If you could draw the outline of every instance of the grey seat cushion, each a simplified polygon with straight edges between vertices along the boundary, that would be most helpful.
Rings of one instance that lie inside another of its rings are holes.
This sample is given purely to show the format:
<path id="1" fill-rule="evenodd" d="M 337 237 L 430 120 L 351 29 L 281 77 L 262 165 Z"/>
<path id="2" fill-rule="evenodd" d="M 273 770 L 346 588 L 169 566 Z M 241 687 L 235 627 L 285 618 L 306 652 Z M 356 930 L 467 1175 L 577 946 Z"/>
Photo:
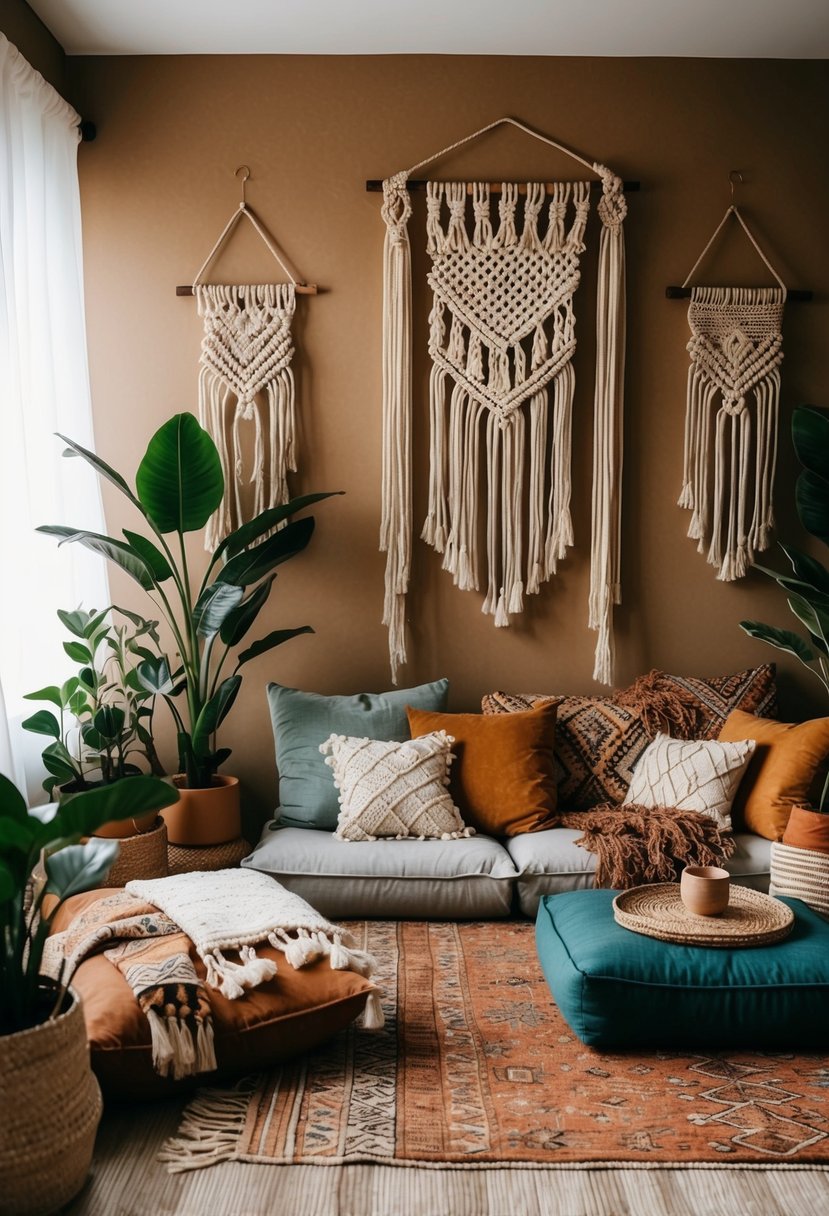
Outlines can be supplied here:
<path id="1" fill-rule="evenodd" d="M 490 919 L 510 915 L 516 870 L 505 848 L 493 839 L 479 835 L 457 840 L 380 840 L 372 842 L 345 842 L 326 831 L 267 825 L 255 849 L 241 864 L 270 874 L 290 890 L 299 894 L 322 914 L 333 919 L 362 917 L 445 919 Z"/>
<path id="2" fill-rule="evenodd" d="M 517 887 L 520 906 L 525 915 L 535 918 L 542 896 L 593 887 L 596 860 L 594 854 L 574 843 L 582 833 L 575 829 L 558 827 L 549 830 L 512 837 L 506 841 L 506 847 L 518 871 Z M 724 865 L 737 883 L 764 891 L 769 889 L 770 842 L 752 834 L 735 834 L 736 852 Z"/>

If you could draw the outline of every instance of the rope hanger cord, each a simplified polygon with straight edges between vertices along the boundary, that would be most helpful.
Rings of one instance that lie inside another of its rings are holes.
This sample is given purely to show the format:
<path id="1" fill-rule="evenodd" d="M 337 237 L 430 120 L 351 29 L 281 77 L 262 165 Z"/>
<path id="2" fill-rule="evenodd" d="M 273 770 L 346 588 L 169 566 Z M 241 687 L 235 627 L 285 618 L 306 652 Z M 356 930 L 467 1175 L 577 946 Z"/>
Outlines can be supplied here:
<path id="1" fill-rule="evenodd" d="M 732 203 L 727 209 L 722 219 L 702 251 L 682 285 L 683 289 L 688 287 L 692 278 L 716 241 L 721 231 L 732 214 L 737 219 L 747 237 L 764 264 L 785 293 L 787 289 L 784 282 L 763 251 L 736 205 Z"/>
<path id="2" fill-rule="evenodd" d="M 584 166 L 591 172 L 596 173 L 595 165 L 577 153 L 510 116 L 504 116 L 492 122 L 419 162 L 406 171 L 403 176 L 408 178 L 418 170 L 425 167 L 502 125 L 510 125 L 571 158 Z"/>
<path id="3" fill-rule="evenodd" d="M 241 180 L 242 195 L 238 208 L 231 216 L 195 277 L 192 284 L 193 290 L 199 284 L 202 277 L 225 243 L 241 218 L 247 218 L 291 283 L 297 288 L 301 285 L 298 277 L 280 253 L 273 239 L 253 211 L 247 204 L 245 194 L 246 183 L 251 175 L 247 166 L 241 166 L 236 171 L 236 177 L 244 170 L 245 174 Z"/>

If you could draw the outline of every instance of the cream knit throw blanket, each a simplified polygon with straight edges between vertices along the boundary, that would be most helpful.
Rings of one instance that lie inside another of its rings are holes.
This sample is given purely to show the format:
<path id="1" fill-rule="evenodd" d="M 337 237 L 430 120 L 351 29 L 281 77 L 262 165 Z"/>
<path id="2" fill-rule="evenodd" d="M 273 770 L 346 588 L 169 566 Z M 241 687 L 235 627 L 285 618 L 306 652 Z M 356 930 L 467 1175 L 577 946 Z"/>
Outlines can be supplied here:
<path id="1" fill-rule="evenodd" d="M 254 946 L 266 942 L 283 953 L 288 964 L 297 969 L 327 955 L 333 970 L 352 970 L 367 977 L 373 973 L 375 961 L 370 954 L 355 948 L 354 939 L 347 931 L 323 918 L 304 899 L 289 891 L 270 876 L 246 869 L 231 869 L 212 872 L 194 872 L 157 879 L 130 881 L 125 890 L 148 901 L 168 915 L 193 942 L 207 970 L 207 983 L 231 1000 L 242 996 L 245 989 L 254 987 L 273 977 L 278 968 L 271 960 L 257 958 Z M 370 991 L 363 1019 L 363 1026 L 371 1030 L 383 1026 L 383 1016 L 378 992 Z M 239 963 L 226 957 L 225 952 L 238 952 Z"/>

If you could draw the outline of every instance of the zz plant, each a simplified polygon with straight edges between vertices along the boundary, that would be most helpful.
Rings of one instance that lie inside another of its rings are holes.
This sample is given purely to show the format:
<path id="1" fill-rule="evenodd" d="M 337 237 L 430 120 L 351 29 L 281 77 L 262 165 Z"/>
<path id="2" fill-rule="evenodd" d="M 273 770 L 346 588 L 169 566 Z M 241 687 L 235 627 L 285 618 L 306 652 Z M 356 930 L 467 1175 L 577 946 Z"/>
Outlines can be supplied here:
<path id="1" fill-rule="evenodd" d="M 143 774 L 119 785 L 103 786 L 67 797 L 57 808 L 51 807 L 38 811 L 28 810 L 24 798 L 8 778 L 0 774 L 0 1036 L 32 1027 L 63 1011 L 71 975 L 61 972 L 52 985 L 41 974 L 44 947 L 54 914 L 62 900 L 98 885 L 118 855 L 118 841 L 93 838 L 82 844 L 78 842 L 110 820 L 136 817 L 174 804 L 179 794 L 168 782 Z M 26 891 L 43 850 L 46 881 L 27 910 Z M 43 901 L 48 894 L 57 900 L 47 916 L 43 914 Z"/>
<path id="2" fill-rule="evenodd" d="M 143 519 L 144 531 L 123 530 L 123 539 L 66 526 L 48 525 L 38 529 L 65 543 L 79 543 L 113 562 L 147 592 L 174 639 L 176 654 L 172 661 L 165 655 L 145 658 L 135 669 L 142 687 L 165 700 L 176 723 L 180 769 L 190 789 L 206 788 L 231 751 L 215 746 L 215 735 L 236 700 L 241 683 L 239 669 L 246 663 L 299 634 L 313 632 L 310 626 L 270 631 L 235 654 L 269 597 L 277 567 L 306 548 L 314 529 L 314 517 L 291 518 L 304 508 L 331 495 L 324 493 L 306 495 L 262 512 L 223 539 L 209 557 L 204 577 L 195 578 L 189 566 L 185 535 L 202 530 L 223 499 L 225 485 L 218 452 L 210 436 L 191 413 L 179 413 L 163 425 L 151 439 L 137 470 L 135 489 L 96 454 L 61 436 L 70 447 L 66 454 L 81 457 L 117 488 Z M 229 660 L 234 664 L 229 674 L 225 674 Z"/>
<path id="3" fill-rule="evenodd" d="M 741 627 L 746 633 L 796 657 L 821 683 L 829 695 L 829 570 L 818 560 L 787 544 L 779 544 L 790 564 L 791 572 L 781 573 L 761 567 L 762 572 L 775 580 L 787 595 L 787 606 L 805 629 L 806 637 L 792 630 L 778 628 L 753 620 L 741 621 Z M 829 411 L 804 404 L 793 411 L 792 436 L 797 457 L 803 467 L 796 484 L 796 506 L 800 522 L 808 533 L 829 545 Z M 829 815 L 829 776 L 822 792 L 819 811 Z"/>

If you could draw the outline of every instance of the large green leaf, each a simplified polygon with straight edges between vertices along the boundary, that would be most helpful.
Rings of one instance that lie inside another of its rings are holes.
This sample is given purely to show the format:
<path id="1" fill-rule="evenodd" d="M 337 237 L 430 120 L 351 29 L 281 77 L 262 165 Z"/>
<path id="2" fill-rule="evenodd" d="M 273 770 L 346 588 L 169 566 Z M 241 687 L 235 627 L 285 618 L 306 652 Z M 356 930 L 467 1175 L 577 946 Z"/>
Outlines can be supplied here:
<path id="1" fill-rule="evenodd" d="M 253 548 L 244 550 L 229 560 L 217 577 L 217 581 L 222 581 L 244 587 L 251 585 L 267 575 L 278 565 L 302 551 L 310 541 L 314 528 L 313 516 L 292 522 Z"/>
<path id="2" fill-rule="evenodd" d="M 216 446 L 210 436 L 199 424 L 192 414 L 182 412 L 172 418 L 160 428 L 152 438 L 137 471 L 136 484 L 138 496 L 160 533 L 197 531 L 202 528 L 221 502 L 224 491 L 224 479 Z"/>
<path id="3" fill-rule="evenodd" d="M 236 669 L 253 659 L 269 651 L 296 636 L 303 634 L 314 633 L 313 627 L 308 626 L 298 628 L 273 631 L 265 637 L 255 642 L 238 656 Z"/>
<path id="4" fill-rule="evenodd" d="M 120 735 L 124 727 L 125 719 L 125 711 L 119 706 L 103 705 L 95 713 L 93 719 L 93 726 L 105 742 L 115 741 Z"/>
<path id="5" fill-rule="evenodd" d="M 266 533 L 277 527 L 292 516 L 308 506 L 332 496 L 343 494 L 343 491 L 315 493 L 299 496 L 285 504 L 262 512 L 252 520 L 242 525 L 223 540 L 217 548 L 215 555 L 229 558 L 242 551 Z"/>
<path id="6" fill-rule="evenodd" d="M 58 537 L 61 543 L 76 542 L 111 561 L 122 569 L 134 579 L 146 590 L 151 590 L 153 586 L 153 579 L 143 559 L 125 543 L 111 537 L 82 530 L 59 526 L 46 525 L 36 528 L 38 532 Z"/>
<path id="7" fill-rule="evenodd" d="M 247 633 L 254 622 L 269 596 L 272 585 L 277 576 L 273 574 L 259 584 L 250 595 L 229 614 L 222 626 L 220 632 L 221 640 L 228 646 L 236 646 Z"/>
<path id="8" fill-rule="evenodd" d="M 11 780 L 0 772 L 0 814 L 13 818 L 24 823 L 28 819 L 26 801 Z"/>
<path id="9" fill-rule="evenodd" d="M 137 665 L 135 671 L 141 687 L 151 693 L 162 695 L 170 695 L 174 693 L 175 685 L 171 675 L 168 661 L 165 657 L 155 656 L 146 659 Z"/>
<path id="10" fill-rule="evenodd" d="M 193 609 L 193 622 L 199 635 L 206 638 L 216 634 L 232 611 L 239 605 L 244 595 L 244 588 L 218 580 L 204 589 Z"/>
<path id="11" fill-rule="evenodd" d="M 41 831 L 48 832 L 45 843 L 55 838 L 88 835 L 94 832 L 104 823 L 112 819 L 119 820 L 133 818 L 171 805 L 178 800 L 178 792 L 174 787 L 154 777 L 142 775 L 67 797 L 61 804 L 52 821 Z"/>
<path id="12" fill-rule="evenodd" d="M 829 411 L 809 405 L 802 405 L 795 409 L 792 416 L 792 437 L 796 453 L 802 465 L 825 480 L 829 480 Z"/>
<path id="13" fill-rule="evenodd" d="M 62 742 L 58 741 L 46 747 L 41 754 L 42 762 L 48 773 L 55 777 L 62 783 L 74 780 L 76 776 L 76 769 L 66 748 Z"/>
<path id="14" fill-rule="evenodd" d="M 143 513 L 143 507 L 130 488 L 124 477 L 115 470 L 94 453 L 84 448 L 58 432 L 58 436 L 68 445 L 70 451 L 63 454 L 68 456 L 73 455 L 79 456 L 92 466 L 98 473 L 113 484 Z"/>
<path id="15" fill-rule="evenodd" d="M 58 708 L 63 708 L 64 702 L 61 696 L 61 690 L 56 686 L 47 686 L 35 692 L 24 694 L 24 699 L 36 701 L 41 700 L 45 700 L 50 702 Z"/>
<path id="16" fill-rule="evenodd" d="M 806 641 L 799 635 L 789 630 L 781 629 L 755 621 L 747 620 L 740 622 L 740 627 L 750 636 L 758 638 L 779 649 L 792 654 L 807 664 L 815 660 L 815 655 Z"/>
<path id="17" fill-rule="evenodd" d="M 825 654 L 829 653 L 829 613 L 821 605 L 811 602 L 801 595 L 792 595 L 787 601 L 790 609 L 793 613 L 806 627 L 812 637 L 813 643 Z"/>
<path id="18" fill-rule="evenodd" d="M 0 852 L 4 852 L 9 849 L 14 849 L 26 855 L 31 851 L 33 841 L 35 836 L 36 822 L 29 821 L 27 816 L 25 822 L 0 812 Z"/>
<path id="19" fill-rule="evenodd" d="M 48 736 L 55 739 L 60 739 L 61 734 L 59 721 L 50 710 L 41 710 L 24 720 L 21 724 L 23 728 L 31 732 Z"/>
<path id="20" fill-rule="evenodd" d="M 11 870 L 3 859 L 0 857 L 0 903 L 10 900 L 14 897 L 18 889 L 18 885 Z"/>
<path id="21" fill-rule="evenodd" d="M 807 469 L 799 475 L 796 485 L 796 504 L 799 518 L 802 525 L 808 532 L 829 544 L 829 482 L 816 473 Z"/>
<path id="22" fill-rule="evenodd" d="M 68 657 L 75 662 L 82 664 L 89 664 L 92 660 L 92 656 L 90 650 L 83 642 L 77 641 L 63 642 L 63 648 Z"/>
<path id="23" fill-rule="evenodd" d="M 82 844 L 69 845 L 46 857 L 44 864 L 47 877 L 46 894 L 56 895 L 62 901 L 71 896 L 98 886 L 118 856 L 120 847 L 117 840 L 98 838 Z"/>
<path id="24" fill-rule="evenodd" d="M 150 539 L 125 528 L 123 533 L 131 548 L 140 555 L 157 583 L 162 583 L 173 576 L 173 571 L 168 560 L 165 555 Z M 128 614 L 135 625 L 142 619 L 133 614 Z"/>
<path id="25" fill-rule="evenodd" d="M 204 706 L 195 724 L 192 734 L 192 746 L 196 757 L 200 758 L 206 753 L 209 740 L 229 712 L 235 700 L 242 682 L 241 676 L 234 675 L 223 680 L 217 691 Z"/>
<path id="26" fill-rule="evenodd" d="M 796 579 L 814 589 L 823 595 L 829 596 L 829 571 L 822 563 L 792 546 L 779 541 L 779 546 L 791 563 Z"/>

